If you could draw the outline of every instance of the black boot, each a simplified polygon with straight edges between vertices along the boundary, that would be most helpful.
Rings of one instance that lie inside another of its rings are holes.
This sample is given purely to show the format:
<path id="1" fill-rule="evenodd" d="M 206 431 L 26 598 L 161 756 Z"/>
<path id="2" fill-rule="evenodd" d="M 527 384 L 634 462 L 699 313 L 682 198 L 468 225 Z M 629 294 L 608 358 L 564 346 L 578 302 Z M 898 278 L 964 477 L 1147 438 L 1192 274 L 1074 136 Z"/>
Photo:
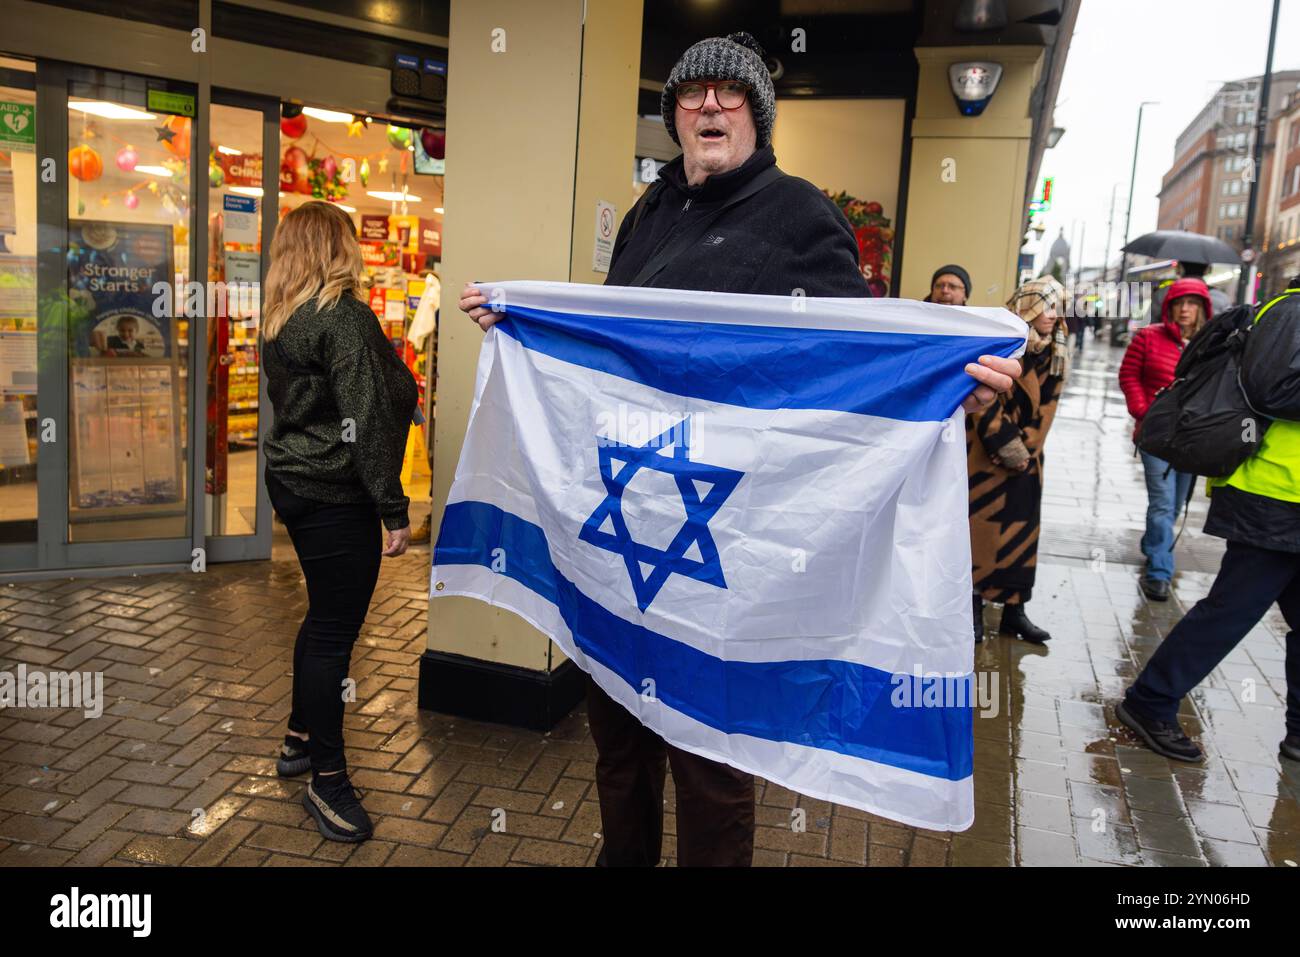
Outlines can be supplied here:
<path id="1" fill-rule="evenodd" d="M 983 641 L 984 633 L 984 625 L 983 616 L 984 602 L 981 595 L 977 593 L 973 595 L 973 629 L 974 641 L 977 645 Z"/>
<path id="2" fill-rule="evenodd" d="M 1292 761 L 1300 762 L 1300 734 L 1288 734 L 1280 744 L 1280 755 Z"/>
<path id="3" fill-rule="evenodd" d="M 1018 602 L 1005 604 L 999 630 L 999 634 L 1008 634 L 1036 644 L 1043 644 L 1052 637 L 1049 632 L 1033 624 L 1027 617 L 1023 603 Z"/>

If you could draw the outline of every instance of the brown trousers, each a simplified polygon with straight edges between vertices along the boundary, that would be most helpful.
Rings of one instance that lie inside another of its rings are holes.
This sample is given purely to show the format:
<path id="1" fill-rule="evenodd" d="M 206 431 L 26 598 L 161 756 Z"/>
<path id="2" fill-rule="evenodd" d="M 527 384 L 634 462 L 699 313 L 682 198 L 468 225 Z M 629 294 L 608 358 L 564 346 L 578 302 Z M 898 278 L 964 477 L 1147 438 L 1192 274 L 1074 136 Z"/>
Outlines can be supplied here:
<path id="1" fill-rule="evenodd" d="M 752 866 L 755 821 L 754 776 L 672 746 L 640 723 L 628 710 L 607 695 L 588 677 L 588 720 L 598 753 L 596 771 L 604 845 L 597 863 L 601 866 L 657 866 L 661 859 L 666 767 L 670 762 L 676 791 L 677 860 L 680 866 Z"/>

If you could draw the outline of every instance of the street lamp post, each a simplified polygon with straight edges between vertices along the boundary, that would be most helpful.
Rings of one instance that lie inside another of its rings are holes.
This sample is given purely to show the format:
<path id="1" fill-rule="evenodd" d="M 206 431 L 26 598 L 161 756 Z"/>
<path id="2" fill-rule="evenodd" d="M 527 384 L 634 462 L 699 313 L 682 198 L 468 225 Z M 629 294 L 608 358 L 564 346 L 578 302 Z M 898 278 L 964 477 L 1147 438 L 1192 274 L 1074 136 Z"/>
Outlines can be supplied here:
<path id="1" fill-rule="evenodd" d="M 1143 114 L 1146 105 L 1157 105 L 1159 101 L 1143 101 L 1139 107 L 1128 196 L 1126 208 L 1122 247 L 1128 245 L 1132 205 Z M 1119 283 L 1125 283 L 1127 270 L 1127 253 L 1122 251 L 1120 268 Z"/>
<path id="2" fill-rule="evenodd" d="M 1253 245 L 1253 235 L 1255 224 L 1258 189 L 1267 124 L 1268 105 L 1271 87 L 1271 76 L 1280 5 L 1280 0 L 1274 0 L 1265 69 L 1260 90 L 1260 99 L 1256 113 L 1256 124 L 1246 221 L 1244 227 L 1242 260 L 1237 293 L 1237 302 L 1243 304 L 1247 302 L 1249 282 L 1255 271 L 1256 254 Z"/>
<path id="3" fill-rule="evenodd" d="M 1126 308 L 1121 307 L 1118 311 L 1121 315 L 1129 315 L 1136 306 L 1135 300 L 1129 293 L 1127 282 L 1127 253 L 1122 250 L 1128 244 L 1133 196 L 1135 185 L 1136 168 L 1139 149 L 1143 113 L 1147 105 L 1157 105 L 1158 101 L 1143 101 L 1139 108 L 1125 218 L 1119 275 L 1120 295 L 1125 297 Z M 1121 330 L 1117 324 L 1112 324 L 1110 331 L 1112 344 L 1118 344 L 1117 335 Z"/>
<path id="4" fill-rule="evenodd" d="M 1118 183 L 1112 185 L 1112 191 L 1107 226 L 1107 233 L 1105 247 L 1105 252 L 1103 258 L 1103 283 L 1109 279 L 1109 256 L 1113 225 L 1115 202 Z"/>

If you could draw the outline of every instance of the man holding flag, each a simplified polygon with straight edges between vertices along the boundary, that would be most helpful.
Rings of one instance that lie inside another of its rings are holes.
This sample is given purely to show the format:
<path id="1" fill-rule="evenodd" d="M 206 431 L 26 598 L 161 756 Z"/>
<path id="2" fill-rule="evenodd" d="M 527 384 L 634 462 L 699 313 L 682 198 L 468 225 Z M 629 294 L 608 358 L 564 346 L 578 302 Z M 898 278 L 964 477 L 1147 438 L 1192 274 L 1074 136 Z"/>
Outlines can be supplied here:
<path id="1" fill-rule="evenodd" d="M 705 39 L 689 48 L 671 72 L 660 102 L 667 131 L 683 149 L 624 219 L 616 239 L 607 287 L 638 287 L 791 297 L 795 313 L 802 298 L 866 298 L 871 295 L 858 267 L 856 242 L 844 216 L 814 185 L 779 171 L 770 145 L 776 97 L 760 46 L 748 33 Z M 755 813 L 753 775 L 664 741 L 629 709 L 627 699 L 616 700 L 589 677 L 589 723 L 598 752 L 597 775 L 604 845 L 599 863 L 608 866 L 656 866 L 661 858 L 665 769 L 670 762 L 677 794 L 677 857 L 682 865 L 748 866 L 752 861 Z M 612 551 L 623 548 L 605 528 L 629 475 L 641 468 L 666 470 L 672 461 L 688 471 L 676 481 L 713 489 L 706 495 L 681 494 L 697 539 L 707 545 L 699 562 L 676 554 L 675 575 L 726 588 L 706 525 L 742 476 L 738 471 L 690 462 L 688 424 L 666 441 L 682 441 L 682 454 L 646 456 L 649 445 L 616 444 L 620 458 L 640 461 L 625 472 L 601 450 L 601 472 L 614 504 L 598 506 L 581 530 L 582 542 Z M 1016 359 L 984 354 L 964 367 L 977 384 L 961 406 L 978 410 L 1009 389 L 1021 370 Z M 474 284 L 465 285 L 459 306 L 485 330 L 504 317 Z M 665 584 L 658 571 L 643 579 L 633 550 L 624 554 L 642 614 Z M 595 336 L 636 335 L 635 319 L 608 322 Z M 674 373 L 665 361 L 643 371 L 667 392 Z M 524 344 L 553 356 L 565 347 L 553 338 Z M 451 552 L 445 519 L 434 572 Z M 692 370 L 699 379 L 722 376 L 714 367 Z M 769 384 L 779 370 L 753 376 Z M 680 387 L 686 395 L 691 387 L 710 390 L 696 381 Z M 589 351 L 574 362 L 590 361 Z M 555 316 L 539 308 L 537 317 Z"/>

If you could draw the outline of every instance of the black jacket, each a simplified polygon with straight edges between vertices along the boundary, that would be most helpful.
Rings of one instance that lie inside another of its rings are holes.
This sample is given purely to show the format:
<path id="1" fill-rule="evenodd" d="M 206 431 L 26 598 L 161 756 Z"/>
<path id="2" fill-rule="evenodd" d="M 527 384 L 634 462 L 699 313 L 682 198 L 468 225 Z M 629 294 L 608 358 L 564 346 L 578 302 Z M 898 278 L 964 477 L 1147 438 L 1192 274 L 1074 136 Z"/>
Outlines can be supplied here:
<path id="1" fill-rule="evenodd" d="M 306 499 L 334 503 L 374 502 L 387 529 L 399 529 L 408 525 L 408 500 L 399 481 L 405 447 L 418 396 L 417 384 L 394 350 L 369 306 L 346 294 L 333 306 L 317 313 L 314 299 L 295 310 L 274 341 L 262 343 L 261 360 L 268 379 L 268 392 L 274 411 L 274 422 L 265 443 L 267 469 L 291 491 Z"/>
<path id="2" fill-rule="evenodd" d="M 1240 382 L 1254 409 L 1262 414 L 1291 422 L 1300 421 L 1300 293 L 1293 293 L 1272 304 L 1267 314 L 1257 314 L 1242 361 Z M 1300 553 L 1300 503 L 1258 494 L 1229 485 L 1220 485 L 1213 489 L 1205 530 L 1209 534 L 1262 548 L 1291 553 Z M 1293 464 L 1291 474 L 1297 474 L 1297 464 Z M 1270 428 L 1280 428 L 1275 422 Z"/>
<path id="3" fill-rule="evenodd" d="M 1206 533 L 1227 540 L 1281 552 L 1300 553 L 1300 504 L 1250 493 L 1229 484 L 1214 488 L 1204 529 Z"/>
<path id="4" fill-rule="evenodd" d="M 858 246 L 847 220 L 831 200 L 806 180 L 782 174 L 777 180 L 723 212 L 702 237 L 695 239 L 645 285 L 661 288 L 790 296 L 799 288 L 809 297 L 871 297 L 871 293 L 858 267 Z M 735 170 L 710 176 L 701 186 L 687 186 L 681 156 L 661 168 L 660 178 L 625 216 L 617 235 L 606 285 L 632 285 L 637 274 L 662 243 L 675 244 L 716 211 L 733 192 L 776 162 L 771 147 L 764 147 Z M 641 206 L 645 206 L 635 230 L 631 228 Z"/>

